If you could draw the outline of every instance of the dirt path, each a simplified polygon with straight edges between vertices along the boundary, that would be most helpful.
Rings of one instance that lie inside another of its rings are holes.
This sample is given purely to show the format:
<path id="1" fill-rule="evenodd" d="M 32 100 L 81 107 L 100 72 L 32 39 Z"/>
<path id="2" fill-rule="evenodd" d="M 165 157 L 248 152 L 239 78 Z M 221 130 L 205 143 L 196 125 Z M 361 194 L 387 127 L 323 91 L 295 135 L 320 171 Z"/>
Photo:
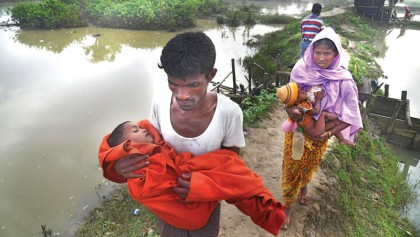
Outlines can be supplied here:
<path id="1" fill-rule="evenodd" d="M 280 124 L 287 118 L 287 114 L 284 110 L 282 105 L 278 105 L 267 119 L 260 122 L 260 128 L 251 128 L 247 129 L 246 140 L 246 147 L 242 149 L 242 156 L 248 166 L 261 176 L 265 184 L 280 201 L 283 202 L 281 194 L 281 174 L 284 134 L 280 129 Z M 322 192 L 324 196 L 328 190 L 329 185 L 325 175 L 320 168 L 309 186 L 309 192 L 312 203 L 310 206 L 294 205 L 294 210 L 289 230 L 280 232 L 278 236 L 324 236 L 317 232 L 317 222 L 313 221 L 314 217 L 320 214 L 317 210 L 321 208 L 321 203 L 325 203 L 325 198 L 317 194 Z M 223 202 L 222 207 L 220 237 L 272 237 L 273 235 L 267 232 L 256 225 L 246 216 L 236 209 L 236 207 Z M 329 231 L 323 228 L 323 233 L 334 233 L 334 230 Z"/>

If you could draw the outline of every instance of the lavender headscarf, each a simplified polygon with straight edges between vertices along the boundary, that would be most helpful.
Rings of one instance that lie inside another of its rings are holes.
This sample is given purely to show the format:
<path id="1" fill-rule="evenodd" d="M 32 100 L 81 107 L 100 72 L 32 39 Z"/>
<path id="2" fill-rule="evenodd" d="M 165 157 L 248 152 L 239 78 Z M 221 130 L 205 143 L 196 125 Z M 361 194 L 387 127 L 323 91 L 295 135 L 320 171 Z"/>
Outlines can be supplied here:
<path id="1" fill-rule="evenodd" d="M 321 100 L 321 111 L 325 110 L 331 112 L 336 113 L 341 121 L 348 123 L 350 126 L 342 131 L 343 137 L 353 142 L 354 135 L 363 128 L 358 102 L 358 90 L 350 72 L 346 69 L 348 64 L 346 55 L 342 48 L 339 36 L 334 31 L 330 26 L 319 32 L 305 52 L 304 57 L 298 61 L 292 70 L 290 80 L 304 86 L 322 85 L 327 95 Z M 321 69 L 316 65 L 313 56 L 314 42 L 324 38 L 329 39 L 333 41 L 339 53 L 330 66 L 326 69 Z M 319 115 L 313 117 L 317 119 Z"/>

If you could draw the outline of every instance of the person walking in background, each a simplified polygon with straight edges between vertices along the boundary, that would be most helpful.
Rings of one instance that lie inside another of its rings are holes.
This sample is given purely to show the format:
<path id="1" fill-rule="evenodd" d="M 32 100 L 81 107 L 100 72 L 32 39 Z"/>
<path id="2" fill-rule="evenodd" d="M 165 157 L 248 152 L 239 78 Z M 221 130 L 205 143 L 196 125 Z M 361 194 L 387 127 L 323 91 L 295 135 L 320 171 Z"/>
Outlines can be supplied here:
<path id="1" fill-rule="evenodd" d="M 312 7 L 311 14 L 302 20 L 301 25 L 301 34 L 302 38 L 301 45 L 301 50 L 300 54 L 301 58 L 303 57 L 304 53 L 314 38 L 324 27 L 324 23 L 320 16 L 322 8 L 321 4 L 317 3 L 315 3 Z"/>
<path id="2" fill-rule="evenodd" d="M 294 82 L 303 86 L 310 86 L 321 85 L 327 94 L 321 101 L 321 106 L 320 111 L 328 111 L 336 114 L 341 122 L 329 130 L 329 134 L 334 135 L 340 132 L 346 140 L 353 142 L 354 136 L 363 129 L 363 126 L 358 101 L 358 88 L 351 74 L 347 68 L 348 64 L 347 57 L 341 45 L 340 38 L 331 27 L 327 27 L 318 34 L 308 48 L 304 55 L 296 64 L 291 71 L 290 82 Z M 298 200 L 301 205 L 309 205 L 309 199 L 307 185 L 312 179 L 319 166 L 328 143 L 328 139 L 323 139 L 311 137 L 305 134 L 304 150 L 301 159 L 297 160 L 293 160 L 292 155 L 293 140 L 294 132 L 288 132 L 285 135 L 282 171 L 282 194 L 284 199 L 286 219 L 282 229 L 286 231 L 289 227 L 293 204 Z M 296 120 L 301 116 L 300 111 L 296 112 L 296 106 L 286 107 L 286 111 L 292 120 Z M 315 119 L 319 118 L 314 114 Z"/>
<path id="3" fill-rule="evenodd" d="M 405 20 L 412 20 L 413 16 L 413 14 L 408 6 L 405 6 L 404 10 L 405 9 L 404 21 Z"/>
<path id="4" fill-rule="evenodd" d="M 233 151 L 239 154 L 240 148 L 245 146 L 245 140 L 243 130 L 243 114 L 239 105 L 223 95 L 208 91 L 208 85 L 218 71 L 214 66 L 216 58 L 215 46 L 210 38 L 202 32 L 185 32 L 176 36 L 169 41 L 163 49 L 158 67 L 164 70 L 167 75 L 168 86 L 172 93 L 165 93 L 157 95 L 153 101 L 149 122 L 161 133 L 163 139 L 171 145 L 177 153 L 190 152 L 196 156 L 223 148 Z M 136 171 L 145 167 L 149 164 L 147 160 L 147 155 L 130 155 L 113 162 L 104 162 L 102 166 L 104 170 L 104 176 L 111 181 L 122 183 L 127 182 L 127 178 L 139 178 L 145 176 Z M 217 237 L 219 232 L 221 206 L 219 202 L 202 228 L 191 230 L 174 227 L 158 217 L 157 222 L 160 237 Z M 191 182 L 191 173 L 185 173 L 177 180 L 177 184 L 172 189 L 174 195 L 178 195 L 182 200 L 187 198 Z M 190 216 L 191 220 L 196 217 Z"/>

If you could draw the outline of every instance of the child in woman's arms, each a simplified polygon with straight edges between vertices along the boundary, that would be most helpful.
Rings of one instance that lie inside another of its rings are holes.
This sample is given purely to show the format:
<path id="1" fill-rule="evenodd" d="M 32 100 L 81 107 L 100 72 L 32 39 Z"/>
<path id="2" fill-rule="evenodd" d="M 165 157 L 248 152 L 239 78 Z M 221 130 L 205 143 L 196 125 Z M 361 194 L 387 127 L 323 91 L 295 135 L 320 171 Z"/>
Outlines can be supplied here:
<path id="1" fill-rule="evenodd" d="M 277 89 L 276 94 L 280 101 L 288 106 L 297 106 L 297 110 L 299 110 L 301 117 L 295 121 L 289 118 L 281 126 L 283 131 L 288 132 L 294 132 L 300 127 L 307 134 L 312 137 L 317 138 L 315 137 L 322 138 L 331 137 L 331 133 L 329 130 L 341 123 L 336 114 L 325 111 L 320 111 L 321 103 L 321 99 L 325 97 L 325 92 L 319 87 L 313 87 L 307 90 L 303 89 L 293 82 L 291 82 Z M 355 144 L 350 141 L 345 139 L 340 132 L 335 135 L 339 141 L 340 144 L 352 146 Z M 311 116 L 320 114 L 318 120 L 316 120 Z M 311 94 L 313 94 L 313 101 L 310 100 Z"/>

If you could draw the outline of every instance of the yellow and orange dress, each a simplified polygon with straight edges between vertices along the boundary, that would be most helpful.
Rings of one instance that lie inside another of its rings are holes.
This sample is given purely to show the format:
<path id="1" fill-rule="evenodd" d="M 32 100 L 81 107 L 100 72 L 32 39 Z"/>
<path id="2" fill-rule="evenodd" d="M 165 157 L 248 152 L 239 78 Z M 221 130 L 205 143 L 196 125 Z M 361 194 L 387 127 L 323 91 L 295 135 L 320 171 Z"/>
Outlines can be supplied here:
<path id="1" fill-rule="evenodd" d="M 325 152 L 327 146 L 328 140 L 322 141 L 312 140 L 305 134 L 304 150 L 301 160 L 294 160 L 292 156 L 293 138 L 294 132 L 287 132 L 285 135 L 285 139 L 283 156 L 282 183 L 282 190 L 284 201 L 284 205 L 289 208 L 297 199 L 301 188 L 305 187 L 311 180 L 318 168 L 322 160 L 323 153 Z"/>

